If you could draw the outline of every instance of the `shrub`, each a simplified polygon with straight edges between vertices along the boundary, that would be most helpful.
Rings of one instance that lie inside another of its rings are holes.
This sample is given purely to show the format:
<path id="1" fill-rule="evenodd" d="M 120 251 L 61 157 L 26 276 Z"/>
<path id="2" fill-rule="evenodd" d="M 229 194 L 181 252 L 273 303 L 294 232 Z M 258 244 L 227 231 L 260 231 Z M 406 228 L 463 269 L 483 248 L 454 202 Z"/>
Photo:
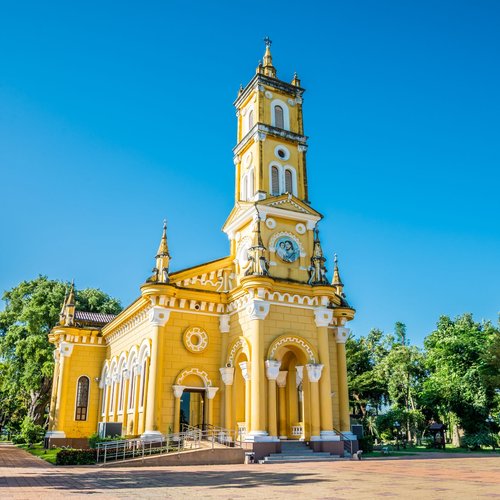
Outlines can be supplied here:
<path id="1" fill-rule="evenodd" d="M 42 440 L 45 432 L 43 426 L 35 424 L 32 418 L 28 416 L 25 416 L 22 422 L 20 432 L 20 436 L 24 441 L 30 445 L 34 443 L 38 442 Z"/>
<path id="2" fill-rule="evenodd" d="M 467 448 L 471 450 L 476 450 L 481 448 L 481 446 L 490 446 L 494 449 L 499 446 L 498 440 L 498 436 L 485 431 L 483 431 L 473 434 L 468 434 L 464 436 L 461 440 L 461 446 Z"/>
<path id="3" fill-rule="evenodd" d="M 97 453 L 95 449 L 63 449 L 58 452 L 56 456 L 56 465 L 92 465 L 96 463 L 97 457 Z"/>
<path id="4" fill-rule="evenodd" d="M 12 436 L 12 443 L 17 445 L 18 444 L 25 444 L 26 441 L 25 440 L 23 436 L 19 434 L 16 434 Z"/>
<path id="5" fill-rule="evenodd" d="M 109 437 L 100 437 L 98 433 L 97 432 L 88 437 L 89 447 L 93 449 L 96 448 L 99 443 L 113 441 L 121 440 L 125 439 L 125 437 L 117 435 L 115 436 Z"/>

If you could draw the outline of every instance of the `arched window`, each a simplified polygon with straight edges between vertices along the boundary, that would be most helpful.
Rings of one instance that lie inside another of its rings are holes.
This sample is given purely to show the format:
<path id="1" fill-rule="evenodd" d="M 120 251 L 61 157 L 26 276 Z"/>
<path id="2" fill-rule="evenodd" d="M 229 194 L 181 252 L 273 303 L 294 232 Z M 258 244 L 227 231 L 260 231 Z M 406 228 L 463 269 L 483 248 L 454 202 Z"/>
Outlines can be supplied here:
<path id="1" fill-rule="evenodd" d="M 146 374 L 147 362 L 147 358 L 145 358 L 143 362 L 142 369 L 141 383 L 140 394 L 140 407 L 142 408 L 144 405 L 145 396 L 146 382 Z"/>
<path id="2" fill-rule="evenodd" d="M 89 378 L 85 376 L 81 376 L 78 380 L 77 385 L 76 407 L 75 416 L 75 420 L 80 421 L 85 421 L 87 418 L 88 409 L 89 387 Z"/>
<path id="3" fill-rule="evenodd" d="M 278 128 L 284 129 L 284 113 L 283 108 L 279 105 L 275 105 L 274 107 L 275 125 Z"/>
<path id="4" fill-rule="evenodd" d="M 112 415 L 114 414 L 114 401 L 115 397 L 116 375 L 116 367 L 112 374 L 111 379 L 110 399 L 109 408 L 109 414 Z"/>
<path id="5" fill-rule="evenodd" d="M 241 198 L 243 201 L 247 200 L 248 186 L 248 182 L 247 177 L 245 174 L 242 178 L 241 193 Z"/>
<path id="6" fill-rule="evenodd" d="M 285 192 L 292 193 L 293 193 L 293 179 L 292 172 L 288 169 L 286 169 L 285 172 Z"/>
<path id="7" fill-rule="evenodd" d="M 120 384 L 119 401 L 118 408 L 119 412 L 123 412 L 124 402 L 125 393 L 126 377 L 126 368 L 124 368 L 121 373 L 121 379 L 120 377 L 121 382 Z"/>
<path id="8" fill-rule="evenodd" d="M 102 416 L 104 416 L 106 411 L 106 403 L 108 387 L 106 383 L 106 380 L 108 376 L 108 370 L 106 367 L 103 372 L 103 374 L 101 378 L 102 391 L 101 408 L 101 412 Z"/>
<path id="9" fill-rule="evenodd" d="M 277 166 L 272 166 L 271 173 L 271 195 L 276 196 L 280 194 L 279 179 L 279 170 Z"/>
<path id="10" fill-rule="evenodd" d="M 248 116 L 248 131 L 251 130 L 254 124 L 254 114 L 253 110 L 250 110 Z"/>
<path id="11" fill-rule="evenodd" d="M 129 387 L 129 395 L 128 408 L 129 410 L 133 410 L 135 406 L 135 397 L 136 377 L 137 373 L 136 372 L 136 367 L 134 366 L 131 371 L 131 375 Z"/>
<path id="12" fill-rule="evenodd" d="M 254 194 L 254 170 L 255 169 L 251 168 L 248 173 L 247 176 L 248 181 L 247 188 L 247 199 L 249 199 L 253 198 Z"/>

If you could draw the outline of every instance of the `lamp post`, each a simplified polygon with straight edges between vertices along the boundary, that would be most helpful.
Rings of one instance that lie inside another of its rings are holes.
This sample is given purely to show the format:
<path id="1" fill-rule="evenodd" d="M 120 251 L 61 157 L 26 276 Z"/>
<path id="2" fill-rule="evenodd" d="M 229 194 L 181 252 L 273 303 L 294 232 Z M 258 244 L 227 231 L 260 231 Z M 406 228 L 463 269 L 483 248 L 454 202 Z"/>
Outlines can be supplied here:
<path id="1" fill-rule="evenodd" d="M 397 420 L 395 423 L 394 421 L 394 426 L 396 433 L 396 448 L 398 452 L 399 450 L 399 433 L 401 425 Z"/>

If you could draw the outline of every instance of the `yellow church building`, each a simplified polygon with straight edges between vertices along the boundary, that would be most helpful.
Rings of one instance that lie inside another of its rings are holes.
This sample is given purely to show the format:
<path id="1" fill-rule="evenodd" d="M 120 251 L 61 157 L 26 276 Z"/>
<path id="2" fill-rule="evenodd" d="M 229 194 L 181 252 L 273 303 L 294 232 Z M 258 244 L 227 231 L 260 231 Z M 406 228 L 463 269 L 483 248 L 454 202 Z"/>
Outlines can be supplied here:
<path id="1" fill-rule="evenodd" d="M 75 310 L 74 289 L 69 293 L 62 308 L 59 324 L 51 331 L 49 339 L 55 346 L 55 364 L 48 436 L 51 442 L 72 442 L 95 433 L 100 422 L 121 423 L 122 435 L 149 437 L 178 432 L 182 424 L 215 426 L 234 431 L 260 454 L 278 450 L 281 440 L 303 440 L 319 451 L 341 452 L 341 437 L 356 440 L 350 429 L 345 343 L 350 330 L 345 326 L 356 314 L 346 301 L 336 259 L 331 282 L 328 278 L 318 227 L 322 215 L 312 208 L 308 196 L 306 160 L 307 146 L 302 113 L 304 90 L 296 73 L 290 83 L 278 79 L 267 40 L 264 58 L 250 82 L 239 91 L 235 104 L 237 120 L 237 143 L 234 149 L 235 179 L 235 205 L 223 227 L 229 239 L 229 256 L 180 271 L 171 271 L 165 223 L 153 272 L 140 288 L 140 296 L 116 317 Z"/>

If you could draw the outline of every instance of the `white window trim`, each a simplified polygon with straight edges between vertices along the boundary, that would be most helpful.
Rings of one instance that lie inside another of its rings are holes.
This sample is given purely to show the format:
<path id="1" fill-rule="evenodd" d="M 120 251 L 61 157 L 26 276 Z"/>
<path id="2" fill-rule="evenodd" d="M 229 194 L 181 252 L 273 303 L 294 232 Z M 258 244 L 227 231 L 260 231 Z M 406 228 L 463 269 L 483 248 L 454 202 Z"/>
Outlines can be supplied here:
<path id="1" fill-rule="evenodd" d="M 284 130 L 290 130 L 290 124 L 289 109 L 286 103 L 279 99 L 275 99 L 270 103 L 271 109 L 271 125 L 276 128 L 275 106 L 279 105 L 283 110 L 283 120 Z"/>
<path id="2" fill-rule="evenodd" d="M 253 199 L 255 193 L 254 172 L 254 168 L 255 167 L 251 166 L 246 173 L 242 175 L 241 179 L 240 194 L 240 199 L 243 201 L 248 201 Z"/>
<path id="3" fill-rule="evenodd" d="M 285 165 L 283 168 L 283 191 L 286 192 L 285 171 L 290 171 L 292 176 L 292 193 L 294 196 L 298 196 L 297 193 L 298 192 L 297 187 L 297 180 L 296 171 L 294 167 L 290 165 Z"/>
<path id="4" fill-rule="evenodd" d="M 82 374 L 77 378 L 76 383 L 76 389 L 75 400 L 73 416 L 73 420 L 76 422 L 84 422 L 88 420 L 89 406 L 90 400 L 91 382 L 91 378 L 90 376 L 86 374 Z M 87 402 L 86 409 L 86 416 L 85 420 L 76 420 L 76 411 L 78 400 L 78 383 L 80 379 L 80 378 L 85 377 L 87 378 L 89 382 L 88 387 Z"/>
<path id="5" fill-rule="evenodd" d="M 287 170 L 291 172 L 292 176 L 292 194 L 297 197 L 297 177 L 295 168 L 291 165 L 287 165 L 283 166 L 279 162 L 273 161 L 269 165 L 269 192 L 271 196 L 278 196 L 286 193 L 285 172 Z M 278 191 L 278 195 L 273 194 L 272 185 L 272 167 L 278 167 L 278 176 L 279 182 Z"/>

